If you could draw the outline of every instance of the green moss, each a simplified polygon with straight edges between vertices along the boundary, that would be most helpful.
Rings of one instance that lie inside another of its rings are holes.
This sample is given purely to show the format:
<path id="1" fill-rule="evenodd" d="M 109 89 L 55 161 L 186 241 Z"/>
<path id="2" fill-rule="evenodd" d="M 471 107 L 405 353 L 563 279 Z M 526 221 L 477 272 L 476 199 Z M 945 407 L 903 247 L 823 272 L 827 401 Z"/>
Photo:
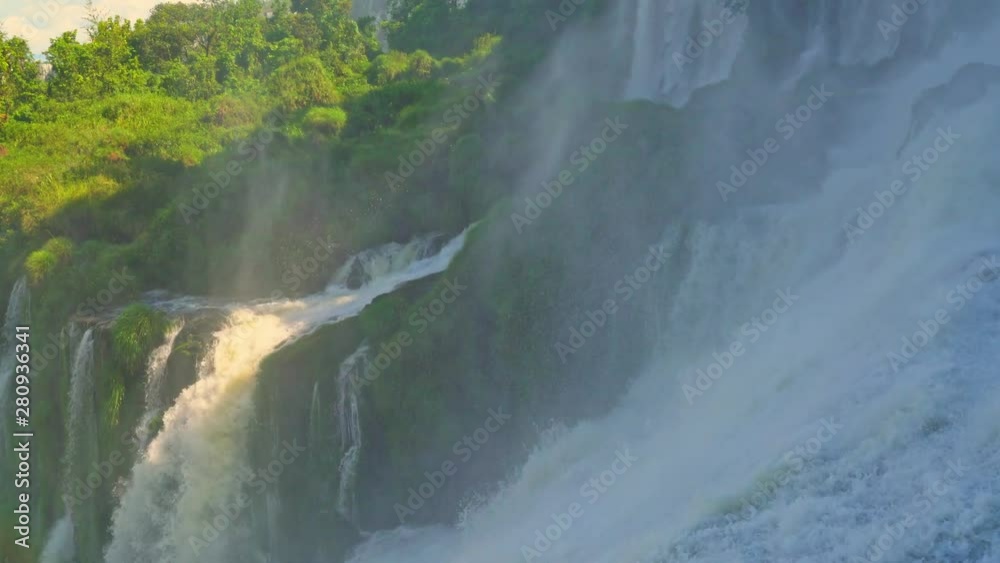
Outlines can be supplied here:
<path id="1" fill-rule="evenodd" d="M 141 370 L 147 357 L 154 347 L 162 340 L 169 325 L 164 314 L 144 304 L 134 304 L 127 307 L 116 320 L 112 329 L 112 344 L 116 360 L 126 369 L 134 373 Z"/>
<path id="2" fill-rule="evenodd" d="M 360 326 L 366 336 L 376 341 L 383 339 L 389 339 L 402 323 L 403 316 L 408 312 L 410 304 L 402 295 L 395 293 L 377 298 L 372 304 L 368 306 L 360 317 Z"/>
<path id="3" fill-rule="evenodd" d="M 52 238 L 40 249 L 30 254 L 25 262 L 25 268 L 30 282 L 34 285 L 39 285 L 55 272 L 60 266 L 65 265 L 73 254 L 74 246 L 72 241 L 64 237 Z"/>

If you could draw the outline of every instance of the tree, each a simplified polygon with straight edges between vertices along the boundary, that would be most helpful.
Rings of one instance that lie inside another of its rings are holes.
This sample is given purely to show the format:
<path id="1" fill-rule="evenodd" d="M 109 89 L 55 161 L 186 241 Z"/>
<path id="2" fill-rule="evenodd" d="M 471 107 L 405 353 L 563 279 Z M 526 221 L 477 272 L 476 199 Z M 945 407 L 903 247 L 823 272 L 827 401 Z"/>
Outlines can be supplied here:
<path id="1" fill-rule="evenodd" d="M 141 90 L 146 87 L 149 76 L 142 68 L 135 52 L 130 43 L 132 29 L 130 21 L 117 17 L 93 22 L 90 29 L 91 42 L 83 44 L 77 40 L 76 31 L 67 32 L 54 39 L 45 54 L 52 66 L 52 75 L 49 85 L 50 95 L 56 99 L 67 100 Z"/>
<path id="2" fill-rule="evenodd" d="M 143 66 L 155 72 L 160 72 L 171 62 L 189 63 L 196 53 L 200 53 L 202 44 L 210 41 L 211 34 L 206 31 L 208 24 L 205 6 L 198 4 L 167 3 L 155 5 L 147 21 L 137 21 L 132 38 L 132 44 Z"/>
<path id="3" fill-rule="evenodd" d="M 48 50 L 44 53 L 53 68 L 49 84 L 49 95 L 55 99 L 70 100 L 89 95 L 94 95 L 97 90 L 96 83 L 97 79 L 92 71 L 94 66 L 92 59 L 92 52 L 77 41 L 76 31 L 69 31 L 53 39 Z"/>
<path id="4" fill-rule="evenodd" d="M 298 110 L 310 105 L 331 105 L 339 102 L 340 96 L 322 63 L 318 58 L 306 56 L 296 60 L 279 68 L 271 79 L 271 88 L 273 93 L 281 102 L 283 108 L 290 111 Z"/>
<path id="5" fill-rule="evenodd" d="M 471 26 L 467 25 L 466 0 L 392 0 L 391 6 L 392 20 L 386 25 L 390 47 L 407 52 L 422 48 L 437 56 L 456 56 L 469 47 L 468 43 L 475 34 L 470 34 Z"/>
<path id="6" fill-rule="evenodd" d="M 133 27 L 129 21 L 116 16 L 95 23 L 91 31 L 91 42 L 85 46 L 92 51 L 93 72 L 98 76 L 99 94 L 104 95 L 145 89 L 149 76 L 142 68 L 139 60 L 130 42 Z"/>
<path id="7" fill-rule="evenodd" d="M 268 47 L 264 31 L 263 4 L 258 0 L 213 0 L 200 4 L 159 4 L 146 21 L 137 23 L 132 43 L 144 67 L 156 73 L 168 74 L 170 83 L 175 85 L 188 80 L 177 65 L 190 66 L 191 88 L 181 89 L 190 92 L 208 92 L 219 88 L 199 82 L 206 78 L 206 71 L 210 69 L 211 79 L 221 85 L 233 86 L 249 80 L 261 78 Z"/>
<path id="8" fill-rule="evenodd" d="M 28 102 L 40 91 L 39 68 L 31 55 L 30 48 L 24 40 L 18 37 L 6 37 L 4 33 L 0 30 L 0 126 L 5 122 L 18 106 Z"/>

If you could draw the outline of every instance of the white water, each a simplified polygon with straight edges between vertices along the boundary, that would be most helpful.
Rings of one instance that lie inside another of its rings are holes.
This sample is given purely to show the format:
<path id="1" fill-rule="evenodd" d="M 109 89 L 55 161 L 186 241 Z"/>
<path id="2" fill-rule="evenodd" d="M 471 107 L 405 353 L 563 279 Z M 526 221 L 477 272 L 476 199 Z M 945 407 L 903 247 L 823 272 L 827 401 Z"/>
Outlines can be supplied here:
<path id="1" fill-rule="evenodd" d="M 940 111 L 915 135 L 911 135 L 912 110 L 926 91 L 945 84 L 970 62 L 1000 65 L 1000 22 L 988 30 L 955 36 L 943 50 L 888 72 L 846 103 L 823 110 L 837 113 L 838 135 L 814 149 L 828 156 L 831 168 L 819 185 L 804 186 L 797 201 L 747 208 L 728 207 L 722 223 L 695 222 L 683 244 L 692 257 L 668 312 L 666 356 L 652 359 L 620 406 L 605 419 L 584 423 L 539 448 L 499 495 L 464 519 L 462 527 L 405 528 L 379 533 L 357 549 L 352 563 L 507 563 L 519 561 L 610 563 L 715 562 L 728 563 L 856 562 L 989 563 L 1000 561 L 1000 389 L 996 368 L 1000 359 L 1000 288 L 993 274 L 976 281 L 982 257 L 1000 257 L 1000 163 L 995 156 L 1000 139 L 1000 88 L 992 87 L 988 96 Z M 839 47 L 814 59 L 867 64 L 891 57 L 899 47 L 871 31 L 873 2 L 856 1 L 853 19 L 838 17 Z M 909 186 L 856 242 L 849 243 L 843 227 L 897 179 Z M 682 389 L 737 341 L 747 350 L 690 404 Z M 962 137 L 915 181 L 905 173 L 905 162 L 935 145 L 938 128 L 951 128 Z M 895 370 L 888 358 L 941 310 L 948 319 L 912 359 Z M 799 297 L 754 343 L 741 327 L 770 308 L 779 289 Z M 583 485 L 615 467 L 616 451 L 627 450 L 638 459 L 595 499 Z M 548 545 L 536 542 L 574 502 L 583 508 Z M 733 512 L 762 489 L 773 490 L 746 515 Z M 818 441 L 825 417 L 842 426 L 828 440 Z M 939 2 L 914 20 L 916 30 L 943 5 Z M 978 287 L 970 299 L 956 299 L 957 286 Z M 727 60 L 714 63 L 719 75 L 726 74 Z M 902 532 L 887 536 L 887 526 Z"/>
<path id="2" fill-rule="evenodd" d="M 84 333 L 75 351 L 71 369 L 69 397 L 69 417 L 67 429 L 68 440 L 66 445 L 67 459 L 66 468 L 70 475 L 74 475 L 87 444 L 94 444 L 97 437 L 97 428 L 94 399 L 93 357 L 94 351 L 93 328 L 88 328 Z"/>
<path id="3" fill-rule="evenodd" d="M 633 23 L 622 30 L 631 36 L 633 53 L 630 76 L 625 87 L 626 97 L 662 100 L 678 106 L 686 104 L 694 90 L 726 80 L 740 51 L 748 24 L 746 9 L 733 9 L 732 23 L 722 22 L 723 11 L 732 3 L 728 0 L 714 0 L 695 2 L 688 0 L 626 0 L 618 6 Z M 707 31 L 703 25 L 704 21 L 720 20 L 720 24 Z M 691 41 L 698 41 L 698 33 L 706 32 L 700 44 L 691 47 Z"/>
<path id="4" fill-rule="evenodd" d="M 11 404 L 10 393 L 12 386 L 16 363 L 16 347 L 17 342 L 14 337 L 16 333 L 16 327 L 24 322 L 28 304 L 29 294 L 26 278 L 22 277 L 15 284 L 9 297 L 0 339 L 0 418 L 0 430 L 3 434 L 0 443 L 6 455 L 9 420 L 13 413 L 13 404 Z"/>
<path id="5" fill-rule="evenodd" d="M 371 17 L 375 20 L 378 29 L 376 33 L 383 51 L 388 52 L 389 48 L 387 32 L 380 26 L 391 20 L 391 8 L 389 0 L 355 0 L 352 4 L 352 16 L 356 19 Z"/>
<path id="6" fill-rule="evenodd" d="M 184 326 L 184 322 L 181 320 L 174 323 L 166 333 L 164 342 L 151 353 L 147 365 L 144 391 L 145 395 L 145 411 L 136 429 L 135 434 L 140 452 L 144 451 L 148 445 L 150 432 L 149 426 L 154 419 L 161 414 L 164 408 L 161 392 L 162 386 L 162 379 L 165 373 L 167 362 L 173 350 L 175 341 Z"/>
<path id="7" fill-rule="evenodd" d="M 308 443 L 310 458 L 313 458 L 314 454 L 317 450 L 323 435 L 323 430 L 325 425 L 325 421 L 323 417 L 322 400 L 319 387 L 319 379 L 314 384 L 310 405 Z"/>
<path id="8" fill-rule="evenodd" d="M 388 276 L 405 268 L 411 263 L 430 257 L 435 237 L 418 237 L 405 244 L 391 243 L 376 248 L 365 250 L 350 258 L 334 277 L 334 284 L 347 285 L 353 276 L 359 276 L 361 282 L 368 283 L 379 278 Z"/>
<path id="9" fill-rule="evenodd" d="M 357 19 L 367 17 L 373 17 L 380 21 L 388 20 L 389 12 L 389 2 L 386 0 L 356 0 L 352 2 L 352 16 Z"/>
<path id="10" fill-rule="evenodd" d="M 810 45 L 802 50 L 806 59 L 820 56 L 834 64 L 871 66 L 890 59 L 902 49 L 905 39 L 914 50 L 930 45 L 948 12 L 948 3 L 940 0 L 919 0 L 920 9 L 907 16 L 903 26 L 894 26 L 897 7 L 905 3 L 882 0 L 813 0 L 807 4 L 808 19 L 804 22 L 793 15 L 799 7 L 782 0 L 624 0 L 618 4 L 618 37 L 631 45 L 630 74 L 623 89 L 627 98 L 661 101 L 678 107 L 686 105 L 695 90 L 730 79 L 740 61 L 746 62 L 747 38 L 753 30 L 748 14 L 753 14 L 757 23 L 766 22 L 774 30 L 795 35 L 802 34 Z M 767 38 L 771 45 L 780 45 L 781 37 Z M 880 20 L 896 28 L 879 27 Z"/>
<path id="11" fill-rule="evenodd" d="M 363 442 L 361 423 L 359 377 L 368 359 L 368 344 L 363 344 L 341 364 L 338 379 L 339 406 L 337 410 L 339 427 L 341 434 L 342 455 L 339 467 L 339 486 L 337 506 L 338 512 L 349 521 L 356 522 L 354 490 L 358 465 L 360 461 Z"/>
<path id="12" fill-rule="evenodd" d="M 44 549 L 40 558 L 40 563 L 73 563 L 74 559 L 74 541 L 73 526 L 71 518 L 68 514 L 58 520 L 47 538 Z"/>
<path id="13" fill-rule="evenodd" d="M 94 399 L 95 385 L 93 372 L 94 358 L 94 343 L 93 328 L 88 328 L 83 334 L 74 352 L 70 373 L 69 414 L 66 430 L 67 440 L 63 465 L 66 489 L 64 493 L 67 497 L 74 497 L 77 493 L 69 488 L 76 478 L 82 478 L 82 473 L 96 457 L 98 429 Z M 41 563 L 68 563 L 72 561 L 75 553 L 73 516 L 70 507 L 65 506 L 66 514 L 60 519 L 49 533 Z M 75 324 L 69 327 L 70 341 L 74 340 Z"/>
<path id="14" fill-rule="evenodd" d="M 463 245 L 465 233 L 450 241 L 438 254 L 428 257 L 406 250 L 426 243 L 387 247 L 408 252 L 411 259 L 403 260 L 387 257 L 376 262 L 392 266 L 377 270 L 380 275 L 356 291 L 334 282 L 323 293 L 296 300 L 282 300 L 233 308 L 227 325 L 214 335 L 214 348 L 202 366 L 198 381 L 184 391 L 164 415 L 164 428 L 150 444 L 143 460 L 134 469 L 130 483 L 113 518 L 113 538 L 105 554 L 108 563 L 174 563 L 227 560 L 225 554 L 236 553 L 234 544 L 241 536 L 236 526 L 223 525 L 216 540 L 204 532 L 214 518 L 222 514 L 221 506 L 233 505 L 241 489 L 237 476 L 255 468 L 247 467 L 248 428 L 253 414 L 253 394 L 260 362 L 280 347 L 324 325 L 356 315 L 373 300 L 404 283 L 443 271 Z M 192 538 L 199 538 L 207 543 L 196 554 Z M 392 249 L 374 254 L 392 254 Z"/>

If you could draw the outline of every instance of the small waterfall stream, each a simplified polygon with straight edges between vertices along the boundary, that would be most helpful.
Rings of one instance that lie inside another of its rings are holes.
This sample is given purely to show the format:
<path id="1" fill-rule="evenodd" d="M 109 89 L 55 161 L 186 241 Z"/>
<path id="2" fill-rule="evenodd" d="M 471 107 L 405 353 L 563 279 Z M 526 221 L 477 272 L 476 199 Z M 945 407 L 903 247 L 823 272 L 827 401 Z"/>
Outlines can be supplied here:
<path id="1" fill-rule="evenodd" d="M 337 504 L 337 510 L 346 519 L 353 522 L 357 521 L 354 490 L 358 467 L 361 457 L 363 441 L 360 408 L 360 377 L 361 371 L 368 360 L 368 344 L 363 344 L 340 365 L 338 379 L 339 406 L 337 410 L 339 427 L 341 435 L 342 456 L 339 468 L 339 486 Z"/>
<path id="2" fill-rule="evenodd" d="M 11 292 L 8 302 L 3 325 L 3 332 L 0 336 L 0 431 L 2 435 L 0 439 L 0 444 L 6 454 L 9 434 L 8 427 L 10 415 L 7 409 L 13 405 L 8 400 L 15 369 L 15 346 L 17 342 L 13 337 L 16 327 L 24 322 L 27 314 L 30 296 L 25 277 L 21 277 L 15 284 Z"/>
<path id="3" fill-rule="evenodd" d="M 255 412 L 253 397 L 260 363 L 273 352 L 322 326 L 357 315 L 378 296 L 388 293 L 405 283 L 443 271 L 464 244 L 464 232 L 432 255 L 433 238 L 419 239 L 407 244 L 392 244 L 360 254 L 348 263 L 324 292 L 300 299 L 262 302 L 230 307 L 229 319 L 214 336 L 214 347 L 199 367 L 198 381 L 183 391 L 163 416 L 163 429 L 150 442 L 143 460 L 133 468 L 131 480 L 113 517 L 112 540 L 106 551 L 106 563 L 194 563 L 204 561 L 237 561 L 248 557 L 240 537 L 247 532 L 240 523 L 240 500 L 244 487 L 238 476 L 254 474 L 248 463 L 248 429 Z M 278 517 L 280 505 L 265 487 L 269 519 Z M 360 448 L 360 431 L 350 439 Z M 277 458 L 273 463 L 287 463 Z"/>
<path id="4" fill-rule="evenodd" d="M 184 327 L 184 322 L 181 320 L 176 322 L 167 332 L 164 342 L 151 352 L 146 371 L 145 396 L 145 411 L 136 429 L 135 433 L 140 451 L 145 451 L 150 439 L 150 425 L 164 410 L 163 399 L 161 395 L 162 381 L 166 370 L 167 362 L 173 350 L 175 341 Z"/>

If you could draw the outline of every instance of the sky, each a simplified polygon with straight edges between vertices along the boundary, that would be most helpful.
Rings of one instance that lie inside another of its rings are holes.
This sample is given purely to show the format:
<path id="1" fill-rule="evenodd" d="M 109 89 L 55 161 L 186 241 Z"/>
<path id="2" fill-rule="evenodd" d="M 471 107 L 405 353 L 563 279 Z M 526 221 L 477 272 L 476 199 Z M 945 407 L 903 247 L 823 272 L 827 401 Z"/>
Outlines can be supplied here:
<path id="1" fill-rule="evenodd" d="M 78 37 L 81 41 L 88 39 L 83 28 L 86 11 L 85 0 L 0 0 L 0 26 L 7 35 L 17 35 L 26 39 L 35 54 L 39 55 L 48 48 L 51 39 L 67 31 L 75 29 L 79 30 Z M 153 6 L 166 0 L 95 0 L 95 5 L 99 12 L 107 15 L 119 15 L 131 20 L 147 17 Z"/>

